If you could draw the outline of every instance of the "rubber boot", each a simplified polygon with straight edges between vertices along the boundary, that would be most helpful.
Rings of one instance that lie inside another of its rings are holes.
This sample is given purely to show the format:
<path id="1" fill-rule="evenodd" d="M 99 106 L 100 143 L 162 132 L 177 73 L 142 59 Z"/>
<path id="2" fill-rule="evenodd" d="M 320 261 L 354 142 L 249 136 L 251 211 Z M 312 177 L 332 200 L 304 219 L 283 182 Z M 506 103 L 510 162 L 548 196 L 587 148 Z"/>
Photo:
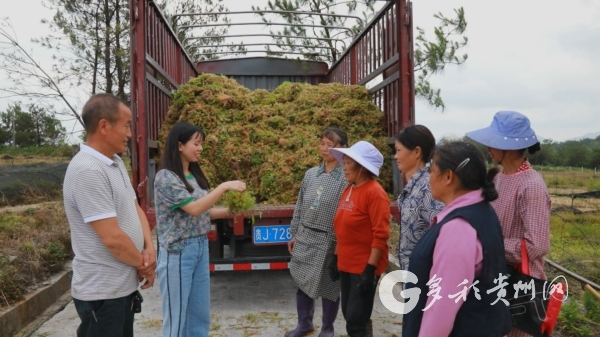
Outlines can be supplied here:
<path id="1" fill-rule="evenodd" d="M 323 298 L 322 297 L 323 314 L 321 331 L 318 337 L 334 337 L 334 323 L 336 319 L 338 312 L 339 308 L 340 298 L 338 297 L 337 301 L 333 301 Z"/>
<path id="2" fill-rule="evenodd" d="M 296 299 L 298 318 L 298 322 L 297 327 L 293 330 L 286 333 L 284 337 L 302 337 L 314 331 L 313 319 L 314 311 L 314 300 L 299 289 L 298 290 L 296 295 Z"/>

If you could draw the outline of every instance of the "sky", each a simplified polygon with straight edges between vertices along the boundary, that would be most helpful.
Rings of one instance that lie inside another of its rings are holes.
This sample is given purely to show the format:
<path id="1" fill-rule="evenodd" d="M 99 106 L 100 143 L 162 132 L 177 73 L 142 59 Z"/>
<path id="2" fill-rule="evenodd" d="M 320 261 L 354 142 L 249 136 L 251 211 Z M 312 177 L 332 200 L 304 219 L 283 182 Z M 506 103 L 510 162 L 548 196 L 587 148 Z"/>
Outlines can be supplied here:
<path id="1" fill-rule="evenodd" d="M 468 131 L 488 126 L 496 112 L 502 110 L 516 110 L 528 116 L 536 133 L 541 137 L 561 141 L 591 133 L 600 132 L 600 21 L 600 0 L 572 0 L 568 2 L 555 0 L 517 0 L 494 1 L 468 0 L 419 0 L 413 2 L 413 25 L 426 29 L 429 38 L 437 21 L 432 14 L 439 12 L 451 17 L 454 8 L 463 7 L 468 24 L 466 34 L 470 40 L 463 52 L 469 55 L 467 62 L 460 66 L 448 66 L 443 74 L 431 78 L 432 85 L 441 88 L 446 110 L 435 109 L 420 100 L 416 105 L 416 123 L 428 126 L 436 137 L 461 137 Z M 5 1 L 0 12 L 0 17 L 9 17 L 18 38 L 44 66 L 49 68 L 52 63 L 52 53 L 30 42 L 31 38 L 43 36 L 48 32 L 47 26 L 41 23 L 42 18 L 50 19 L 53 13 L 44 7 L 41 0 Z M 249 9 L 251 4 L 264 6 L 267 0 L 224 0 L 231 11 Z M 261 30 L 255 26 L 230 28 L 230 34 L 241 31 Z M 0 98 L 0 111 L 15 99 Z M 233 22 L 248 21 L 248 17 L 232 17 Z M 6 86 L 5 76 L 0 70 L 0 85 Z M 72 121 L 65 121 L 65 125 L 70 132 L 74 125 Z"/>

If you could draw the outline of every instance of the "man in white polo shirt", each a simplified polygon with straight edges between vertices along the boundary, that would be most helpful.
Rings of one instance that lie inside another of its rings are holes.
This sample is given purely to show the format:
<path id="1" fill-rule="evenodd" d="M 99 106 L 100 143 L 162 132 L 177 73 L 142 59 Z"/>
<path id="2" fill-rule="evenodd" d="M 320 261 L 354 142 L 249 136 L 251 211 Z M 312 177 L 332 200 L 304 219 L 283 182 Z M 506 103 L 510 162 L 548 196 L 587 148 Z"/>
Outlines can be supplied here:
<path id="1" fill-rule="evenodd" d="M 66 173 L 63 189 L 65 209 L 70 226 L 73 250 L 75 254 L 73 262 L 72 297 L 81 322 L 77 330 L 77 337 L 103 336 L 120 337 L 133 336 L 133 324 L 135 297 L 140 280 L 145 279 L 142 289 L 153 286 L 155 277 L 156 257 L 147 219 L 139 205 L 129 177 L 121 159 L 117 154 L 125 151 L 131 135 L 132 114 L 129 108 L 113 94 L 96 94 L 87 101 L 82 110 L 82 117 L 87 135 L 87 142 L 81 145 L 80 152 L 71 160 Z"/>

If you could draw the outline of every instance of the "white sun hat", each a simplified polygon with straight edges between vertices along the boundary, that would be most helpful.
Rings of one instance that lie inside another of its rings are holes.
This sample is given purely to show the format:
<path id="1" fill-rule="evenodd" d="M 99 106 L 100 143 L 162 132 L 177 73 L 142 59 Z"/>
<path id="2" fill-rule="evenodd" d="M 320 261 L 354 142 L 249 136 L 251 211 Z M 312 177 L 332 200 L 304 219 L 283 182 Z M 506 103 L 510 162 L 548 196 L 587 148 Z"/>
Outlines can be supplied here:
<path id="1" fill-rule="evenodd" d="M 331 148 L 329 151 L 332 156 L 341 164 L 343 164 L 343 156 L 345 155 L 351 158 L 376 176 L 379 176 L 380 169 L 383 164 L 383 156 L 375 146 L 366 141 L 360 141 L 348 148 Z"/>

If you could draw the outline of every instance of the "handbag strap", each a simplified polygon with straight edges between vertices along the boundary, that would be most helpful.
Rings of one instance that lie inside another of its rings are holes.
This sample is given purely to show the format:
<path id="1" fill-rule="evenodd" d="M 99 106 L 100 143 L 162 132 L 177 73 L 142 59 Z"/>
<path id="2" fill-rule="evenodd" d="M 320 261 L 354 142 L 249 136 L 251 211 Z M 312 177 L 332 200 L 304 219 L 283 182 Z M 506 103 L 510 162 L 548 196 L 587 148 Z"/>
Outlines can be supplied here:
<path id="1" fill-rule="evenodd" d="M 529 264 L 528 254 L 527 250 L 526 241 L 524 238 L 521 243 L 521 265 L 516 268 L 522 273 L 526 275 L 530 275 Z"/>

